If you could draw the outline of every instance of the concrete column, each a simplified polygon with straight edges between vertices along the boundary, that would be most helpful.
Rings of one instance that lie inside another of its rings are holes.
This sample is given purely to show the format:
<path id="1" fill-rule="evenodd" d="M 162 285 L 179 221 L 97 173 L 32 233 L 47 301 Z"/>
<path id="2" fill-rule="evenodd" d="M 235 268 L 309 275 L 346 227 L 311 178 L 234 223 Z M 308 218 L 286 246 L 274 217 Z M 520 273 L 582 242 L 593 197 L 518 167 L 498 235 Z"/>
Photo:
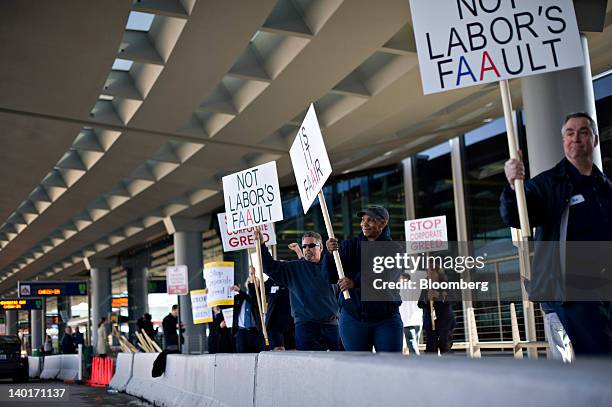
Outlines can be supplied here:
<path id="1" fill-rule="evenodd" d="M 189 291 L 205 288 L 205 282 L 203 276 L 203 263 L 202 232 L 210 227 L 210 217 L 196 219 L 178 218 L 168 217 L 164 221 L 168 233 L 174 236 L 174 256 L 176 265 L 186 265 L 188 270 Z M 182 353 L 186 354 L 193 353 L 203 353 L 206 349 L 206 333 L 204 324 L 193 324 L 191 301 L 190 295 L 184 295 L 179 298 L 180 304 L 181 322 L 185 328 L 184 336 L 186 341 L 182 346 Z"/>
<path id="2" fill-rule="evenodd" d="M 30 325 L 30 340 L 32 355 L 35 350 L 41 350 L 43 343 L 43 337 L 42 310 L 31 310 L 29 319 Z"/>
<path id="3" fill-rule="evenodd" d="M 131 340 L 136 340 L 135 334 L 138 330 L 137 324 L 137 320 L 141 317 L 143 313 L 148 312 L 148 283 L 147 272 L 150 262 L 150 256 L 146 254 L 123 261 L 123 265 L 127 272 L 128 304 L 129 336 Z"/>
<path id="4" fill-rule="evenodd" d="M 561 129 L 564 117 L 569 113 L 582 111 L 587 113 L 597 122 L 587 38 L 583 34 L 581 37 L 585 64 L 581 67 L 561 71 L 526 77 L 521 79 L 523 106 L 525 114 L 530 177 L 532 177 L 554 166 L 564 156 Z M 599 147 L 594 152 L 594 164 L 602 169 L 601 153 Z"/>
<path id="5" fill-rule="evenodd" d="M 107 259 L 86 258 L 84 262 L 86 266 L 90 271 L 90 276 L 91 280 L 90 287 L 91 294 L 90 296 L 91 302 L 89 305 L 91 312 L 91 322 L 90 320 L 92 344 L 97 345 L 97 327 L 102 317 L 108 317 L 111 312 L 112 296 L 112 285 L 111 280 L 112 268 L 117 265 L 117 258 Z M 110 325 L 106 324 L 108 334 Z"/>
<path id="6" fill-rule="evenodd" d="M 6 326 L 6 334 L 9 335 L 16 335 L 18 330 L 17 331 L 17 327 L 18 317 L 17 310 L 7 310 L 6 313 L 6 318 L 5 322 Z"/>

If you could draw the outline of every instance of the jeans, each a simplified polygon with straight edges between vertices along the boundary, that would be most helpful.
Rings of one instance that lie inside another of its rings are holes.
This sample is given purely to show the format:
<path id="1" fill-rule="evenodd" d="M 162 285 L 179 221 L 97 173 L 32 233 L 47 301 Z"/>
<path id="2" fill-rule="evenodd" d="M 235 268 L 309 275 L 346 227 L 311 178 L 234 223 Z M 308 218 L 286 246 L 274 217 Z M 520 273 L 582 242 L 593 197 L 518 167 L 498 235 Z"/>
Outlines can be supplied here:
<path id="1" fill-rule="evenodd" d="M 295 331 L 296 349 L 302 351 L 324 351 L 328 350 L 332 351 L 336 351 L 340 350 L 340 342 L 338 329 L 337 325 L 319 323 L 307 321 L 303 321 L 295 323 Z"/>
<path id="2" fill-rule="evenodd" d="M 409 350 L 410 354 L 418 355 L 420 354 L 418 346 L 420 338 L 421 329 L 421 325 L 416 325 L 412 326 L 407 326 L 403 328 L 404 333 L 406 340 L 407 346 Z"/>
<path id="3" fill-rule="evenodd" d="M 378 352 L 402 352 L 403 342 L 403 324 L 399 312 L 385 319 L 374 322 L 366 322 L 357 320 L 347 312 L 343 310 L 340 316 L 340 334 L 345 350 L 350 351 L 364 351 L 371 352 L 373 347 Z"/>
<path id="4" fill-rule="evenodd" d="M 577 356 L 585 355 L 612 356 L 612 301 L 593 301 L 591 302 L 566 302 L 561 305 L 557 311 L 558 316 L 571 341 L 574 353 Z"/>
<path id="5" fill-rule="evenodd" d="M 546 338 L 549 346 L 550 358 L 554 360 L 561 360 L 564 362 L 572 362 L 572 352 L 569 338 L 562 325 L 557 314 L 554 312 L 549 312 L 544 315 L 544 329 Z"/>

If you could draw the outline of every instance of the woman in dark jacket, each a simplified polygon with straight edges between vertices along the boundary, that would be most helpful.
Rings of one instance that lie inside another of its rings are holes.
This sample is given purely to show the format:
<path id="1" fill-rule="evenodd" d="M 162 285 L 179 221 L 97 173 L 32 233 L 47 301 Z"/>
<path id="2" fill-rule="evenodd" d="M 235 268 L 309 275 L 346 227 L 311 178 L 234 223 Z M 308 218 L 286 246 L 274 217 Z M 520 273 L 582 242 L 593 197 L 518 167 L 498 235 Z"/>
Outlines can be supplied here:
<path id="1" fill-rule="evenodd" d="M 423 289 L 417 306 L 423 309 L 423 328 L 425 335 L 426 348 L 425 353 L 438 353 L 438 350 L 442 354 L 451 352 L 453 341 L 453 332 L 456 326 L 456 322 L 453 310 L 453 303 L 447 301 L 447 293 L 436 290 L 431 290 Z M 433 270 L 429 273 L 429 277 L 432 282 L 443 282 L 447 281 L 445 273 L 440 270 Z M 432 316 L 435 318 L 432 323 Z M 431 309 L 433 304 L 433 314 Z"/>
<path id="2" fill-rule="evenodd" d="M 213 307 L 212 311 L 213 315 L 213 321 L 209 323 L 208 351 L 210 354 L 219 353 L 229 353 L 233 352 L 232 336 L 231 329 L 227 327 L 222 310 L 218 307 Z"/>
<path id="3" fill-rule="evenodd" d="M 386 301 L 361 301 L 361 244 L 365 241 L 392 241 L 390 231 L 387 225 L 389 218 L 388 210 L 380 206 L 370 206 L 356 214 L 361 220 L 362 233 L 357 237 L 338 243 L 337 239 L 328 239 L 327 244 L 327 250 L 332 252 L 338 249 L 346 278 L 338 280 L 337 270 L 332 255 L 325 255 L 323 266 L 327 269 L 330 279 L 337 281 L 341 291 L 348 291 L 351 299 L 345 300 L 343 294 L 339 294 L 341 310 L 339 324 L 340 335 L 346 351 L 372 351 L 372 347 L 378 352 L 402 352 L 403 342 L 403 326 L 399 311 L 401 299 Z"/>

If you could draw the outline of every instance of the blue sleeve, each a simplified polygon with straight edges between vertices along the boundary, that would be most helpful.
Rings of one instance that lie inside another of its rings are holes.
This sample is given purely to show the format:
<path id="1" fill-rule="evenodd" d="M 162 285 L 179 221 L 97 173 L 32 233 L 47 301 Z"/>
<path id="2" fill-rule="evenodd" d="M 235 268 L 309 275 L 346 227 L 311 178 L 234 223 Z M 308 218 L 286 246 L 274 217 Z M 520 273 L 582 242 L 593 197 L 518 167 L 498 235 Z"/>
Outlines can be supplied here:
<path id="1" fill-rule="evenodd" d="M 289 287 L 292 281 L 292 275 L 290 267 L 288 262 L 283 262 L 275 260 L 274 259 L 265 245 L 262 245 L 262 249 L 261 251 L 262 257 L 263 271 L 271 278 L 278 283 Z"/>

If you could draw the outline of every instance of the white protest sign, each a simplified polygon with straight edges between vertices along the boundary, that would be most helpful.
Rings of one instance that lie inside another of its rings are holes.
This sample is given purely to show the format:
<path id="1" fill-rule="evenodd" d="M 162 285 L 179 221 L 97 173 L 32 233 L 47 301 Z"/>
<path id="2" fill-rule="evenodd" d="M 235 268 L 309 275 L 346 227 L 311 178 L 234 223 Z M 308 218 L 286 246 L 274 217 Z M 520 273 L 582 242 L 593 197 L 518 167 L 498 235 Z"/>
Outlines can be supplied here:
<path id="1" fill-rule="evenodd" d="M 198 324 L 212 322 L 213 320 L 212 310 L 208 307 L 207 302 L 207 290 L 203 289 L 199 290 L 194 290 L 190 291 L 192 311 L 193 323 Z"/>
<path id="2" fill-rule="evenodd" d="M 282 220 L 283 219 L 281 198 L 276 166 L 274 161 L 223 177 L 222 179 L 228 232 L 231 232 Z"/>
<path id="3" fill-rule="evenodd" d="M 218 217 L 224 252 L 227 252 L 251 248 L 255 248 L 254 227 L 251 227 L 233 232 L 228 232 L 225 213 L 219 213 Z M 276 237 L 274 227 L 270 224 L 265 224 L 260 226 L 260 230 L 264 240 L 264 242 L 267 246 L 276 244 Z"/>
<path id="4" fill-rule="evenodd" d="M 574 8 L 572 0 L 410 0 L 413 24 L 424 94 L 434 93 L 474 85 L 571 68 L 582 65 L 584 61 Z"/>
<path id="5" fill-rule="evenodd" d="M 305 214 L 312 204 L 317 195 L 331 174 L 332 170 L 319 125 L 313 104 L 311 104 L 290 149 L 290 156 L 302 204 Z"/>
<path id="6" fill-rule="evenodd" d="M 207 296 L 207 301 L 208 307 L 211 307 L 223 305 L 232 305 L 234 302 L 234 293 L 232 288 L 234 285 L 234 262 L 211 262 L 204 265 L 204 277 L 208 291 Z"/>
<path id="7" fill-rule="evenodd" d="M 438 251 L 448 249 L 448 240 L 447 233 L 446 216 L 438 216 L 425 218 L 409 220 L 405 221 L 405 236 L 408 243 L 408 253 L 414 253 Z"/>
<path id="8" fill-rule="evenodd" d="M 221 310 L 223 314 L 224 319 L 227 328 L 232 328 L 233 326 L 233 318 L 234 312 L 233 308 L 225 308 Z"/>
<path id="9" fill-rule="evenodd" d="M 188 292 L 188 270 L 186 265 L 180 265 L 178 266 L 171 266 L 166 268 L 167 293 L 175 295 L 186 295 Z"/>

